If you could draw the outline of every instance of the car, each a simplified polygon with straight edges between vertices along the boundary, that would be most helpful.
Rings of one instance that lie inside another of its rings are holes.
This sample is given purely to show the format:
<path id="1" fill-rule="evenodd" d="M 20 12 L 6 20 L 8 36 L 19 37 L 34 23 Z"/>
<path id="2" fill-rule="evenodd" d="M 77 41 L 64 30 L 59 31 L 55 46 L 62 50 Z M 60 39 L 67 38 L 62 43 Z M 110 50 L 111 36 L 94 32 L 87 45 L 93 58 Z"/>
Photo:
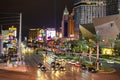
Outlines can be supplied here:
<path id="1" fill-rule="evenodd" d="M 38 68 L 42 68 L 40 67 L 44 64 L 40 63 L 38 64 Z"/>
<path id="2" fill-rule="evenodd" d="M 71 60 L 69 59 L 65 60 L 68 62 L 66 63 L 71 63 Z"/>
<path id="3" fill-rule="evenodd" d="M 58 70 L 59 68 L 60 64 L 55 62 L 51 62 L 51 70 Z"/>
<path id="4" fill-rule="evenodd" d="M 64 66 L 60 66 L 59 70 L 61 71 L 65 71 L 65 67 Z"/>
<path id="5" fill-rule="evenodd" d="M 43 65 L 40 67 L 41 71 L 46 71 L 46 67 Z"/>
<path id="6" fill-rule="evenodd" d="M 107 60 L 107 64 L 108 63 L 114 64 L 114 61 L 112 60 Z"/>
<path id="7" fill-rule="evenodd" d="M 80 63 L 77 61 L 75 64 L 76 67 L 80 67 Z"/>
<path id="8" fill-rule="evenodd" d="M 85 64 L 81 64 L 81 69 L 83 70 L 87 70 L 87 68 Z"/>
<path id="9" fill-rule="evenodd" d="M 51 70 L 55 70 L 56 69 L 55 66 L 51 66 Z"/>
<path id="10" fill-rule="evenodd" d="M 55 62 L 51 62 L 51 67 L 54 67 L 55 66 Z"/>
<path id="11" fill-rule="evenodd" d="M 75 65 L 76 64 L 75 60 L 71 60 L 71 63 L 69 63 Z"/>
<path id="12" fill-rule="evenodd" d="M 60 63 L 56 63 L 55 67 L 56 65 L 56 67 L 60 67 Z"/>
<path id="13" fill-rule="evenodd" d="M 89 68 L 88 66 L 88 71 L 92 73 L 96 73 L 97 71 L 94 67 L 90 66 Z"/>

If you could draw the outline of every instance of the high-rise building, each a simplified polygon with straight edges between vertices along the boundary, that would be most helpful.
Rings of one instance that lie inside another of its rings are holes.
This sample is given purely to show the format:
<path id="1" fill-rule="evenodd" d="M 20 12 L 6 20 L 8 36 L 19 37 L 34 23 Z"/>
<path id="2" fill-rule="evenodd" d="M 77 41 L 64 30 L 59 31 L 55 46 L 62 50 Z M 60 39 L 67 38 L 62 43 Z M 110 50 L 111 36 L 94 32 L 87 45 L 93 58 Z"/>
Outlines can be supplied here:
<path id="1" fill-rule="evenodd" d="M 73 9 L 71 14 L 69 16 L 69 37 L 72 38 L 74 37 L 74 9 Z"/>
<path id="2" fill-rule="evenodd" d="M 63 13 L 62 24 L 62 37 L 65 38 L 74 38 L 74 8 L 72 11 L 70 15 L 67 9 L 67 7 L 65 7 L 65 9 Z"/>
<path id="3" fill-rule="evenodd" d="M 67 7 L 65 7 L 65 9 L 63 13 L 62 24 L 62 37 L 66 38 L 69 37 L 68 33 L 69 33 L 68 29 L 69 25 L 69 13 Z"/>
<path id="4" fill-rule="evenodd" d="M 31 40 L 36 40 L 37 39 L 40 32 L 40 29 L 38 28 L 36 29 L 29 29 L 29 34 L 28 39 Z"/>
<path id="5" fill-rule="evenodd" d="M 93 19 L 96 18 L 102 17 L 110 15 L 117 14 L 119 13 L 119 9 L 118 11 L 119 7 L 119 0 L 76 0 L 74 4 L 75 16 L 75 28 L 74 28 L 76 33 L 79 33 L 79 26 L 83 24 L 88 24 L 93 23 Z"/>
<path id="6" fill-rule="evenodd" d="M 120 3 L 119 5 L 119 0 L 106 0 L 106 15 L 112 15 L 120 13 L 119 12 L 119 7 Z"/>
<path id="7" fill-rule="evenodd" d="M 75 14 L 76 14 L 75 17 L 76 23 L 74 24 L 85 24 L 92 23 L 94 17 L 95 18 L 102 17 L 106 15 L 106 6 L 104 1 L 98 0 L 80 0 L 74 4 Z"/>

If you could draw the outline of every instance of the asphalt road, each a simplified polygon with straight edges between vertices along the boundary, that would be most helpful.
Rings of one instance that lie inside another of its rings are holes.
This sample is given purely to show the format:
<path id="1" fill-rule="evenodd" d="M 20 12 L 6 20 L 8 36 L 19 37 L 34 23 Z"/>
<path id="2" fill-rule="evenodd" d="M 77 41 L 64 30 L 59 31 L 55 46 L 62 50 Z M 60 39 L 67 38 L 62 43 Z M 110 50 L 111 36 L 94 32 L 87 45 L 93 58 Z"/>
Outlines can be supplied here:
<path id="1" fill-rule="evenodd" d="M 49 70 L 45 71 L 47 72 L 42 72 L 37 66 L 38 63 L 43 61 L 45 59 L 38 54 L 32 53 L 27 53 L 29 54 L 25 54 L 25 60 L 28 71 L 26 72 L 16 72 L 12 71 L 0 70 L 0 80 L 120 80 L 120 71 L 118 68 L 117 72 L 113 73 L 90 73 L 87 71 L 82 71 L 78 68 L 77 68 L 74 66 L 70 64 L 66 64 L 66 71 L 60 72 L 62 71 L 56 71 L 56 72 Z"/>

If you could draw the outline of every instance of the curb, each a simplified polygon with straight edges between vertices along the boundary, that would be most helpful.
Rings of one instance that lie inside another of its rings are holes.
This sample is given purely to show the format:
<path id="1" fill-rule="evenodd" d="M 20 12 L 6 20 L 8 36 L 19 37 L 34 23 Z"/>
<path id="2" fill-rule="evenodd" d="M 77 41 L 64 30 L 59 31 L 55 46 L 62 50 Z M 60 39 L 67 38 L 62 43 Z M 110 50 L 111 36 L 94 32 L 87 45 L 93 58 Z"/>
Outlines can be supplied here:
<path id="1" fill-rule="evenodd" d="M 15 67 L 11 67 L 3 66 L 5 67 L 1 67 L 0 69 L 5 70 L 12 71 L 23 72 L 27 72 L 27 68 L 24 66 Z"/>
<path id="2" fill-rule="evenodd" d="M 15 66 L 17 65 L 12 66 L 14 65 L 8 66 L 7 64 L 3 63 L 4 64 L 0 64 L 0 69 L 5 70 L 12 71 L 23 72 L 27 72 L 28 71 L 26 65 L 21 65 Z"/>
<path id="3" fill-rule="evenodd" d="M 98 73 L 113 73 L 117 71 L 114 69 L 112 70 L 114 71 L 108 72 L 102 71 L 98 71 Z"/>

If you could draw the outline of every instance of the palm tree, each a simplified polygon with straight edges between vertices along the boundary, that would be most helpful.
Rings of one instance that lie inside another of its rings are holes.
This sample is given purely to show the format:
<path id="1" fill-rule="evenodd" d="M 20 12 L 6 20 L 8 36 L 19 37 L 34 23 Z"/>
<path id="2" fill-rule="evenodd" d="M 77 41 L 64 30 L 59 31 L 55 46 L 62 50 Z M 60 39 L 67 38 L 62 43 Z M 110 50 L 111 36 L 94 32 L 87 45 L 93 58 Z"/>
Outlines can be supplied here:
<path id="1" fill-rule="evenodd" d="M 97 66 L 97 70 L 99 70 L 99 44 L 101 40 L 101 37 L 98 32 L 97 32 L 95 36 L 96 46 L 97 50 L 96 48 L 97 52 L 96 60 Z"/>

